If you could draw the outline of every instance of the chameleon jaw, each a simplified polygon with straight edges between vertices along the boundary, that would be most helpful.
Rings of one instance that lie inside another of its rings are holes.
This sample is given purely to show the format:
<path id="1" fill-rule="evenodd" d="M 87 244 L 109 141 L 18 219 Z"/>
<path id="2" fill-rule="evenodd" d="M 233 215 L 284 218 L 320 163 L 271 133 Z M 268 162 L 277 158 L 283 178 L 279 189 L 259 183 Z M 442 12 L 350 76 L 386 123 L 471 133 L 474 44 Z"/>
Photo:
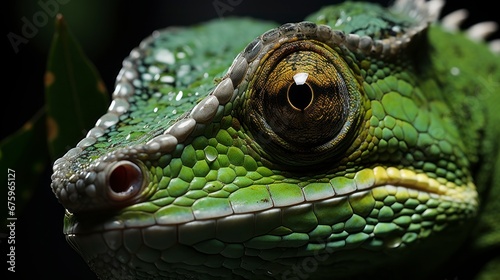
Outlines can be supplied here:
<path id="1" fill-rule="evenodd" d="M 149 258 L 161 253 L 165 258 L 157 259 L 165 273 L 183 265 L 182 261 L 168 256 L 178 256 L 185 249 L 205 256 L 213 253 L 211 245 L 229 244 L 253 250 L 260 250 L 264 253 L 276 250 L 297 250 L 287 238 L 283 230 L 297 226 L 304 230 L 303 224 L 311 223 L 311 212 L 316 216 L 316 229 L 343 228 L 341 232 L 334 232 L 321 235 L 322 230 L 312 230 L 309 235 L 309 245 L 302 249 L 301 254 L 329 254 L 336 256 L 352 249 L 367 249 L 372 252 L 402 249 L 418 240 L 424 239 L 431 233 L 475 215 L 477 196 L 474 185 L 470 183 L 465 186 L 457 186 L 450 182 L 445 182 L 411 170 L 379 166 L 358 171 L 353 178 L 339 177 L 329 180 L 330 191 L 318 190 L 318 185 L 310 184 L 303 187 L 300 196 L 284 198 L 277 195 L 277 189 L 268 186 L 261 189 L 269 192 L 267 204 L 264 197 L 249 196 L 251 189 L 245 195 L 246 203 L 238 205 L 235 197 L 231 213 L 216 215 L 214 209 L 205 209 L 213 215 L 202 217 L 195 212 L 190 220 L 176 221 L 179 217 L 168 216 L 142 212 L 138 219 L 138 208 L 124 209 L 114 217 L 104 218 L 99 221 L 80 220 L 77 216 L 67 213 L 64 231 L 68 242 L 90 263 L 98 268 L 100 262 L 105 263 L 106 270 L 114 269 L 149 268 Z M 108 257 L 119 253 L 126 263 Z M 356 238 L 341 239 L 346 232 Z M 264 208 L 250 201 L 257 198 Z M 295 233 L 305 237 L 309 233 Z"/>
<path id="2" fill-rule="evenodd" d="M 169 215 L 160 214 L 163 208 L 168 209 L 171 205 L 166 205 L 157 209 L 156 213 L 144 213 L 146 218 L 117 223 L 111 220 L 100 226 L 92 227 L 82 227 L 77 220 L 65 230 L 66 234 L 75 234 L 113 230 L 121 230 L 127 227 L 135 227 L 139 228 L 157 225 L 179 226 L 193 222 L 201 222 L 209 220 L 223 219 L 227 217 L 242 215 L 250 215 L 275 209 L 303 207 L 317 203 L 321 204 L 330 201 L 362 196 L 370 193 L 381 200 L 388 196 L 393 196 L 400 200 L 411 198 L 424 201 L 430 197 L 444 201 L 460 204 L 462 208 L 467 208 L 469 213 L 475 212 L 478 206 L 478 199 L 475 186 L 471 181 L 463 186 L 458 186 L 454 183 L 444 180 L 432 178 L 423 173 L 417 173 L 411 170 L 377 166 L 371 169 L 369 168 L 357 171 L 352 179 L 342 176 L 333 178 L 327 183 L 310 183 L 302 187 L 295 184 L 256 185 L 240 189 L 229 196 L 229 207 L 225 209 L 211 208 L 199 208 L 195 206 L 191 207 L 192 214 L 176 216 L 174 211 Z M 127 208 L 122 208 L 116 217 L 129 211 Z M 203 200 L 208 198 L 200 198 L 198 202 L 203 205 Z M 78 219 L 68 212 L 67 216 Z M 81 220 L 85 225 L 87 221 Z"/>

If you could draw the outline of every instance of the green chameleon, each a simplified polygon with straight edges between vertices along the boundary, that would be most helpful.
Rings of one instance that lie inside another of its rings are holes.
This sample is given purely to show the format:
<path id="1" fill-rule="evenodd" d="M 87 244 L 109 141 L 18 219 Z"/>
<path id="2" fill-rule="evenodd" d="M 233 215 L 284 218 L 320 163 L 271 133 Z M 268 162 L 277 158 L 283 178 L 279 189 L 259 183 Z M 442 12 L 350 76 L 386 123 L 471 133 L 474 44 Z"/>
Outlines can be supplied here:
<path id="1" fill-rule="evenodd" d="M 461 279 L 493 277 L 499 271 L 500 223 L 494 214 L 500 212 L 500 165 L 499 148 L 500 60 L 484 43 L 469 39 L 465 33 L 455 30 L 461 18 L 460 10 L 438 21 L 442 1 L 400 1 L 387 8 L 368 3 L 350 2 L 324 8 L 300 22 L 281 25 L 250 19 L 225 19 L 185 28 L 170 28 L 155 32 L 129 53 L 117 78 L 112 104 L 83 140 L 54 163 L 51 188 L 66 210 L 64 228 L 66 239 L 101 279 Z M 469 33 L 473 37 L 489 29 L 484 27 Z"/>

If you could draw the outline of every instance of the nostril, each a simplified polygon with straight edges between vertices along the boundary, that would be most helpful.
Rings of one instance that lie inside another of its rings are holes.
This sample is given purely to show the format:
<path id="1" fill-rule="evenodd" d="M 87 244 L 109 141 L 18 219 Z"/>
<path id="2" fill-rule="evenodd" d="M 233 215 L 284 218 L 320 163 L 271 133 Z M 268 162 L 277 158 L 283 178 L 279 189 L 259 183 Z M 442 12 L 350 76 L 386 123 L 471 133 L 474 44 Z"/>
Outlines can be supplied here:
<path id="1" fill-rule="evenodd" d="M 141 169 L 134 163 L 129 161 L 121 161 L 116 163 L 109 172 L 108 177 L 108 181 L 109 193 L 112 199 L 123 200 L 129 198 L 137 193 L 141 189 L 142 185 L 143 178 Z"/>

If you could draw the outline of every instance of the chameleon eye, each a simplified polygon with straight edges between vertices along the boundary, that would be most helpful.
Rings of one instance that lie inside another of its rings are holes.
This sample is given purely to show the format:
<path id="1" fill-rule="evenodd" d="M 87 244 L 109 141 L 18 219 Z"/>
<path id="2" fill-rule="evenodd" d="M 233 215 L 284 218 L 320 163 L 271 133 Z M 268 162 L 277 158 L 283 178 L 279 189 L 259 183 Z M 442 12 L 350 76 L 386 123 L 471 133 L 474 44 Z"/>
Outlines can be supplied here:
<path id="1" fill-rule="evenodd" d="M 346 119 L 349 102 L 347 90 L 343 81 L 331 63 L 317 53 L 300 51 L 291 54 L 279 62 L 271 72 L 268 79 L 261 89 L 263 106 L 263 116 L 277 136 L 296 146 L 307 145 L 321 145 L 336 136 L 342 127 Z"/>
<path id="2" fill-rule="evenodd" d="M 128 161 L 123 160 L 115 163 L 114 165 L 110 167 L 107 178 L 108 193 L 109 197 L 115 201 L 124 201 L 129 199 L 133 197 L 141 190 L 143 181 L 142 170 L 135 163 Z"/>
<path id="3" fill-rule="evenodd" d="M 358 114 L 359 94 L 355 94 L 349 87 L 349 81 L 345 81 L 341 72 L 348 68 L 343 67 L 339 57 L 334 55 L 332 50 L 316 42 L 300 41 L 285 44 L 271 54 L 262 64 L 262 70 L 258 72 L 252 88 L 252 95 L 249 102 L 251 107 L 250 122 L 258 141 L 264 146 L 271 146 L 273 152 L 278 149 L 278 156 L 282 152 L 282 159 L 289 157 L 290 153 L 294 154 L 293 164 L 310 164 L 339 150 L 340 145 L 347 137 L 354 120 Z"/>

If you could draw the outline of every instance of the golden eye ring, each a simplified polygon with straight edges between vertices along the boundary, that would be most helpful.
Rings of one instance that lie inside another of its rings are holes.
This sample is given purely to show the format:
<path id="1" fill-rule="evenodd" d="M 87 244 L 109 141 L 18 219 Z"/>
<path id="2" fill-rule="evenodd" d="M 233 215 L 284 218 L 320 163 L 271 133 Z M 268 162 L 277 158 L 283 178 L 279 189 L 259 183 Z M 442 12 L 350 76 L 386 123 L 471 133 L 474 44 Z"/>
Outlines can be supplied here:
<path id="1" fill-rule="evenodd" d="M 345 62 L 336 52 L 324 44 L 316 41 L 301 40 L 285 43 L 276 49 L 261 61 L 261 65 L 249 85 L 249 92 L 248 111 L 244 116 L 257 141 L 275 157 L 279 160 L 292 161 L 294 165 L 304 165 L 330 157 L 346 146 L 343 139 L 353 139 L 349 136 L 354 131 L 353 127 L 357 122 L 360 109 L 360 95 L 357 90 L 353 75 L 347 75 L 346 71 L 350 71 Z"/>

